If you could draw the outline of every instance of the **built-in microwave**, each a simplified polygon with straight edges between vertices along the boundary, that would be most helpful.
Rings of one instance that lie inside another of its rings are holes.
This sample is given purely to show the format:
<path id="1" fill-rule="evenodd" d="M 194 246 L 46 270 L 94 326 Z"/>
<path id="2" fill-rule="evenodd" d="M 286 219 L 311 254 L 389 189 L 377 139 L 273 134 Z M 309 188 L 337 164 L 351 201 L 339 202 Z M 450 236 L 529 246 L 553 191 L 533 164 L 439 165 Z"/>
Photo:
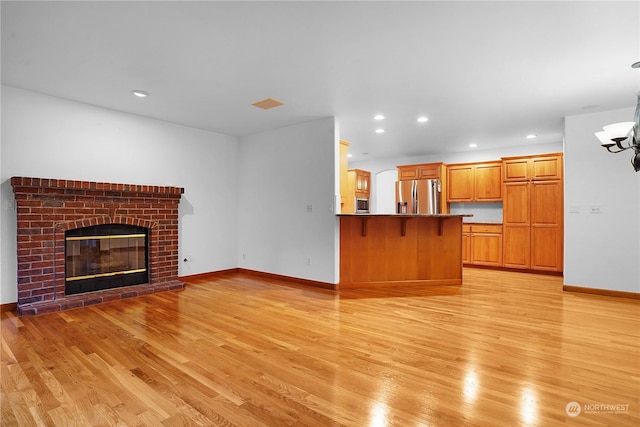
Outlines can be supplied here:
<path id="1" fill-rule="evenodd" d="M 355 213 L 369 213 L 369 199 L 367 198 L 360 198 L 356 197 L 355 200 Z"/>

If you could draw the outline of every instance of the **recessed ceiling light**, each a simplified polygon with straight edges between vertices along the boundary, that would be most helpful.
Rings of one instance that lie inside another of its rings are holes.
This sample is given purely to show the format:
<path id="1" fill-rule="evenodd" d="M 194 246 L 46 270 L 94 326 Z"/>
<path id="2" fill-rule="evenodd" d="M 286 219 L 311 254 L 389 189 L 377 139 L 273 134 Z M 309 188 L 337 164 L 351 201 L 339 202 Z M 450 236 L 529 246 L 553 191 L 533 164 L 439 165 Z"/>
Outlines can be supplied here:
<path id="1" fill-rule="evenodd" d="M 353 156 L 350 152 L 348 155 L 347 153 L 347 157 L 350 158 Z"/>
<path id="2" fill-rule="evenodd" d="M 534 134 L 530 134 L 525 137 L 528 139 L 534 139 L 538 136 Z"/>
<path id="3" fill-rule="evenodd" d="M 379 114 L 373 117 L 375 118 L 373 119 L 378 120 L 382 120 L 386 117 L 383 116 L 385 115 Z"/>
<path id="4" fill-rule="evenodd" d="M 376 129 L 375 132 L 380 134 L 385 132 L 385 130 L 380 128 L 378 129 Z"/>
<path id="5" fill-rule="evenodd" d="M 477 146 L 477 144 L 476 143 L 473 143 L 469 144 L 469 147 L 472 148 L 476 148 Z"/>
<path id="6" fill-rule="evenodd" d="M 423 123 L 428 121 L 428 118 L 424 116 L 422 116 L 417 119 L 417 120 L 419 123 Z"/>
<path id="7" fill-rule="evenodd" d="M 633 68 L 640 68 L 640 61 L 634 63 L 630 66 Z"/>
<path id="8" fill-rule="evenodd" d="M 149 93 L 145 91 L 139 90 L 132 90 L 132 94 L 137 97 L 142 98 L 149 96 Z"/>

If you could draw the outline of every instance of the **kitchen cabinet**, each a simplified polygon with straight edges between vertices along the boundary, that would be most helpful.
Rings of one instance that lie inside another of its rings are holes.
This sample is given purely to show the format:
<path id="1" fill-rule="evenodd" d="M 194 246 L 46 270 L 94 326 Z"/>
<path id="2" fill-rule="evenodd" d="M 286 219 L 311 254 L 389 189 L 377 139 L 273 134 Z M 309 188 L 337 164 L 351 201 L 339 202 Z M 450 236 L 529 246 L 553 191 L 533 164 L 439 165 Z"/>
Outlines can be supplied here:
<path id="1" fill-rule="evenodd" d="M 352 187 L 355 197 L 362 197 L 369 198 L 370 194 L 370 189 L 371 173 L 368 171 L 357 169 L 348 170 L 348 175 L 349 187 Z"/>
<path id="2" fill-rule="evenodd" d="M 344 194 L 341 212 L 348 214 L 354 213 L 356 209 L 355 198 L 363 198 L 370 199 L 371 181 L 371 172 L 359 169 L 349 169 L 347 172 L 346 188 Z"/>
<path id="3" fill-rule="evenodd" d="M 502 200 L 502 163 L 496 161 L 488 162 L 447 165 L 447 181 L 448 185 L 447 202 L 498 202 Z"/>
<path id="4" fill-rule="evenodd" d="M 505 267 L 559 272 L 563 271 L 563 188 L 562 153 L 555 153 L 547 155 L 504 158 L 503 245 L 503 262 Z"/>
<path id="5" fill-rule="evenodd" d="M 470 262 L 474 265 L 481 265 L 498 267 L 502 265 L 502 226 L 497 224 L 485 225 L 487 224 L 471 224 L 470 247 Z"/>
<path id="6" fill-rule="evenodd" d="M 463 223 L 462 230 L 462 260 L 463 264 L 471 264 L 471 226 Z"/>
<path id="7" fill-rule="evenodd" d="M 398 181 L 403 181 L 427 179 L 438 179 L 440 182 L 440 186 L 441 190 L 439 203 L 443 214 L 449 212 L 449 207 L 446 202 L 447 186 L 447 182 L 446 165 L 440 161 L 436 163 L 403 165 L 397 166 L 398 174 Z"/>
<path id="8" fill-rule="evenodd" d="M 419 164 L 397 166 L 398 172 L 398 180 L 433 179 L 439 179 L 443 181 L 445 177 L 445 167 L 444 163 L 440 162 L 439 163 Z"/>
<path id="9" fill-rule="evenodd" d="M 535 156 L 527 156 L 503 158 L 503 168 L 504 174 L 503 178 L 504 182 L 508 182 L 527 181 L 534 180 L 538 181 L 543 180 L 559 180 L 563 178 L 562 168 L 563 158 L 561 153 L 552 153 L 554 154 Z"/>
<path id="10" fill-rule="evenodd" d="M 463 227 L 462 241 L 463 253 L 463 263 L 473 265 L 480 265 L 498 267 L 502 266 L 502 226 L 499 224 L 465 224 Z"/>
<path id="11" fill-rule="evenodd" d="M 354 208 L 351 200 L 350 205 L 347 199 L 348 187 L 348 152 L 349 142 L 340 139 L 339 147 L 340 163 L 339 167 L 340 187 L 340 194 L 341 212 L 345 212 L 350 209 L 352 212 Z"/>

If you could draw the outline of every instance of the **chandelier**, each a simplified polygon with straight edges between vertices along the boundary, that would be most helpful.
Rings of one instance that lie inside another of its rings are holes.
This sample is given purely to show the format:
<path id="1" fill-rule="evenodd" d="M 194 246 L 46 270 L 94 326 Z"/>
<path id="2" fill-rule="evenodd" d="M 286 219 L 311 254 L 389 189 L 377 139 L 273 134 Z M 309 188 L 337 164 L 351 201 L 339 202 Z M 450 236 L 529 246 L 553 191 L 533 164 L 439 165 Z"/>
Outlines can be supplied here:
<path id="1" fill-rule="evenodd" d="M 603 127 L 603 131 L 597 132 L 594 134 L 600 141 L 602 146 L 612 153 L 619 153 L 631 149 L 635 150 L 631 162 L 633 167 L 636 172 L 640 171 L 640 92 L 637 93 L 637 103 L 633 122 L 622 122 L 609 125 Z M 633 68 L 640 68 L 640 61 L 632 65 Z"/>

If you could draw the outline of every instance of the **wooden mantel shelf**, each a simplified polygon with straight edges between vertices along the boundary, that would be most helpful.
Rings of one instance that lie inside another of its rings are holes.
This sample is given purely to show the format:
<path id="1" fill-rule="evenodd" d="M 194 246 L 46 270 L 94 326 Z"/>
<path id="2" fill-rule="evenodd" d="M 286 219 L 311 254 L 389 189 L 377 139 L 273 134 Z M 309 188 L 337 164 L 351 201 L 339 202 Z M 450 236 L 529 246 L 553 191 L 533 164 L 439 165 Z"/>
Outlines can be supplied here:
<path id="1" fill-rule="evenodd" d="M 340 287 L 400 286 L 431 285 L 460 285 L 462 281 L 462 218 L 472 216 L 463 214 L 421 215 L 393 214 L 340 214 Z"/>

